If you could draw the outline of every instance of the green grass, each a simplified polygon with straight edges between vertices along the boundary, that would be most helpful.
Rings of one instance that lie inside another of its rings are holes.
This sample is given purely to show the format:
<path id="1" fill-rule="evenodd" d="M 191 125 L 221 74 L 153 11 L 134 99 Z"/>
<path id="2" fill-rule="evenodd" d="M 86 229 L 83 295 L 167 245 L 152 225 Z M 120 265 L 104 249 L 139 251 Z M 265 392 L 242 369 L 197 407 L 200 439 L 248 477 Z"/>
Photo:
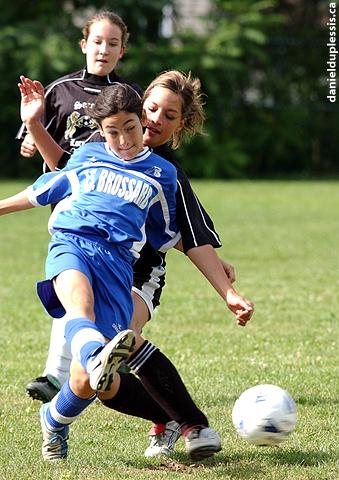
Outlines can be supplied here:
<path id="1" fill-rule="evenodd" d="M 223 442 L 223 451 L 204 463 L 192 465 L 185 456 L 183 441 L 179 440 L 173 461 L 163 464 L 145 459 L 142 454 L 147 444 L 148 423 L 107 410 L 95 402 L 71 428 L 70 451 L 68 461 L 54 465 L 43 463 L 40 452 L 41 436 L 37 413 L 39 405 L 25 397 L 25 386 L 28 380 L 41 373 L 48 347 L 50 324 L 35 295 L 35 281 L 43 277 L 44 263 L 49 235 L 45 232 L 49 209 L 38 209 L 1 218 L 0 253 L 1 274 L 0 295 L 0 442 L 0 479 L 54 479 L 62 480 L 85 479 L 157 479 L 330 480 L 338 479 L 338 397 L 339 213 L 339 183 L 323 182 L 195 182 L 195 188 L 214 221 L 224 243 L 219 255 L 235 264 L 237 275 L 236 288 L 255 302 L 256 315 L 246 328 L 237 327 L 230 313 L 205 280 L 181 253 L 171 252 L 168 256 L 168 277 L 161 307 L 145 332 L 176 364 L 197 403 L 208 415 L 211 425 L 220 432 Z M 234 401 L 243 390 L 258 383 L 274 383 L 287 389 L 297 402 L 298 418 L 296 430 L 280 448 L 260 448 L 249 445 L 237 437 L 231 422 L 231 412 Z M 16 192 L 25 185 L 11 182 L 0 184 L 0 198 Z"/>

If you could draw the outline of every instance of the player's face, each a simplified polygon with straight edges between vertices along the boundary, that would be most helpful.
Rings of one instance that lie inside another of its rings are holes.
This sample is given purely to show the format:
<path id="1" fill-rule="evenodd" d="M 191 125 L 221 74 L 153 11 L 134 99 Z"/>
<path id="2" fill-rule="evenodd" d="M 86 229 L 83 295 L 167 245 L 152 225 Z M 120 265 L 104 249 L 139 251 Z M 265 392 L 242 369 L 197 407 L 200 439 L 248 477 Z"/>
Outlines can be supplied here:
<path id="1" fill-rule="evenodd" d="M 146 128 L 144 134 L 144 144 L 152 148 L 163 144 L 169 141 L 172 137 L 174 133 L 182 129 L 184 122 L 182 118 L 182 101 L 179 95 L 166 88 L 158 86 L 155 86 L 151 91 L 143 106 L 146 117 Z"/>
<path id="2" fill-rule="evenodd" d="M 90 32 L 87 40 L 83 39 L 81 43 L 82 52 L 86 55 L 86 60 L 88 72 L 100 76 L 105 76 L 114 70 L 119 60 L 124 55 L 124 50 L 122 47 L 122 33 L 119 27 L 105 20 L 101 20 L 92 24 L 90 28 Z"/>
<path id="3" fill-rule="evenodd" d="M 143 150 L 143 139 L 142 124 L 139 118 L 136 114 L 127 112 L 119 112 L 119 113 L 106 118 L 102 121 L 101 128 L 101 132 L 104 137 L 115 154 L 127 161 L 132 159 Z"/>

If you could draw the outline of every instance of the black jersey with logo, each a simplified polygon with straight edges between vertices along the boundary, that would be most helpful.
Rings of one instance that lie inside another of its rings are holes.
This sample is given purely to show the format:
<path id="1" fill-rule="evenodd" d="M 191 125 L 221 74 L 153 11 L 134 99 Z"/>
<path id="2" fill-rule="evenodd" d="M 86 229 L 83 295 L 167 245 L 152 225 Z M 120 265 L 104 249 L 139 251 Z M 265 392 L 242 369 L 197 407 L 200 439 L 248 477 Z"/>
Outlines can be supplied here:
<path id="1" fill-rule="evenodd" d="M 97 125 L 85 112 L 86 108 L 94 104 L 96 97 L 104 87 L 116 83 L 125 83 L 131 85 L 140 95 L 144 94 L 139 86 L 124 79 L 113 72 L 105 76 L 98 76 L 87 72 L 86 68 L 81 70 L 64 76 L 56 80 L 46 87 L 45 92 L 45 112 L 43 120 L 43 124 L 49 133 L 65 152 L 66 159 L 80 146 L 84 143 L 90 141 L 95 134 L 95 139 L 99 140 Z M 23 125 L 18 133 L 17 138 L 22 140 L 26 133 Z"/>

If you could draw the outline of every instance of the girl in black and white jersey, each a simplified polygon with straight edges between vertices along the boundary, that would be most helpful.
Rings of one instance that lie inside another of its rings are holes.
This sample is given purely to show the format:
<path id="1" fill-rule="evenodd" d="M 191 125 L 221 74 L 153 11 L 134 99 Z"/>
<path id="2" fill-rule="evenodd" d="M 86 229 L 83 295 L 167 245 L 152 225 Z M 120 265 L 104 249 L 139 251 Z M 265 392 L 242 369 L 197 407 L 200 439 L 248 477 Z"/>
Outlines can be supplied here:
<path id="1" fill-rule="evenodd" d="M 118 63 L 125 53 L 129 35 L 127 27 L 119 15 L 109 11 L 102 11 L 90 18 L 83 28 L 83 37 L 80 43 L 81 49 L 86 58 L 86 67 L 82 69 L 59 78 L 50 84 L 45 90 L 45 110 L 42 122 L 48 132 L 55 141 L 65 152 L 65 161 L 77 148 L 97 134 L 97 126 L 86 113 L 86 109 L 94 104 L 97 96 L 104 87 L 116 83 L 126 83 L 132 86 L 142 96 L 142 89 L 137 85 L 119 76 L 115 71 Z M 23 125 L 16 136 L 22 141 L 20 153 L 26 157 L 31 157 L 40 146 L 35 144 Z M 53 142 L 46 146 L 53 150 Z"/>

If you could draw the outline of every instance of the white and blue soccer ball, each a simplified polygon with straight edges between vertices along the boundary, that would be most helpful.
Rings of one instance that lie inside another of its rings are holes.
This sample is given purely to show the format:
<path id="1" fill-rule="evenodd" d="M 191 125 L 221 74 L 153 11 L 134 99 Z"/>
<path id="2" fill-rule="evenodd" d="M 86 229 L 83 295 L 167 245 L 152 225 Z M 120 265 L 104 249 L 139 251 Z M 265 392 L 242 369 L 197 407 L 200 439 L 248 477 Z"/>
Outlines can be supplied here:
<path id="1" fill-rule="evenodd" d="M 262 384 L 250 388 L 244 391 L 236 401 L 232 411 L 232 417 L 233 423 L 239 435 L 245 440 L 251 444 L 262 446 L 272 446 L 277 445 L 287 439 L 295 427 L 297 418 L 295 402 L 287 391 L 275 385 L 269 384 Z"/>

